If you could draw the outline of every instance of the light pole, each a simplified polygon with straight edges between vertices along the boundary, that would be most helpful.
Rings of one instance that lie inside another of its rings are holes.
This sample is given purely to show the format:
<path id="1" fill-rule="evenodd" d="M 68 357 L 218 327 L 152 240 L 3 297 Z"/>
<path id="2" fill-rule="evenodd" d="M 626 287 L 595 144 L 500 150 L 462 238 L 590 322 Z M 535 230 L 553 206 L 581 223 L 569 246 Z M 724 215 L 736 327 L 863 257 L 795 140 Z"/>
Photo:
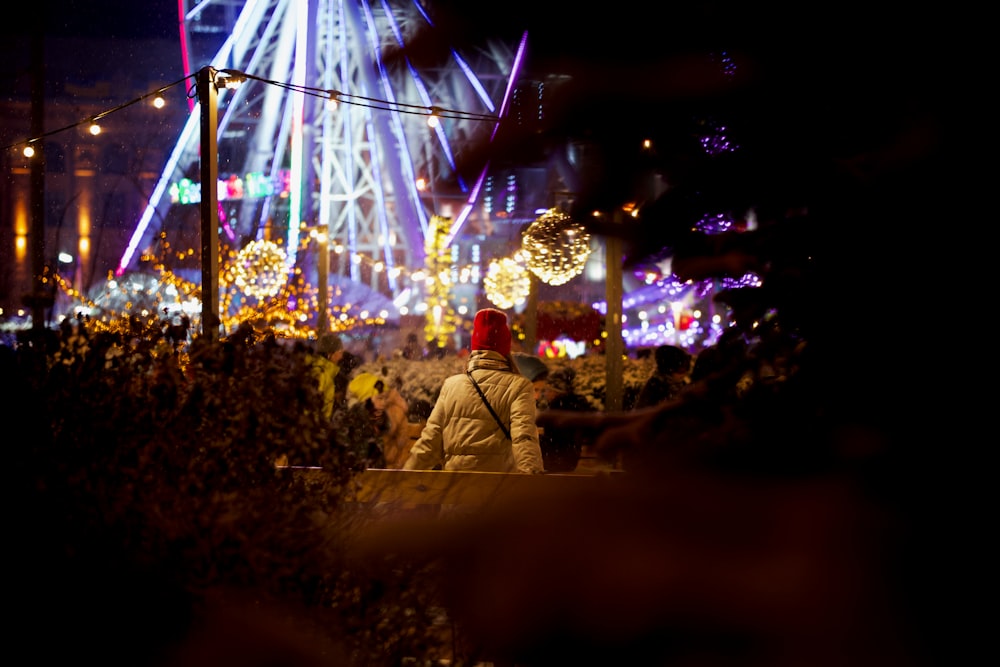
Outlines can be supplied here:
<path id="1" fill-rule="evenodd" d="M 219 310 L 219 285 L 218 194 L 217 190 L 218 156 L 217 138 L 218 126 L 218 92 L 215 81 L 217 71 L 211 67 L 205 67 L 197 74 L 197 90 L 200 104 L 201 122 L 200 166 L 201 184 L 200 212 L 201 216 L 202 304 L 202 333 L 211 342 L 218 341 L 221 320 Z"/>
<path id="2" fill-rule="evenodd" d="M 529 282 L 529 291 L 525 313 L 524 327 L 525 341 L 525 351 L 533 355 L 537 355 L 538 351 L 537 330 L 538 294 L 540 286 L 540 281 L 533 271 L 528 270 Z"/>
<path id="3" fill-rule="evenodd" d="M 606 358 L 606 389 L 605 410 L 609 412 L 620 411 L 623 406 L 623 379 L 624 365 L 623 361 L 624 345 L 622 335 L 622 298 L 623 294 L 622 275 L 622 244 L 619 228 L 605 236 L 606 258 L 606 300 L 607 308 L 605 326 L 607 337 L 605 346 Z M 619 206 L 613 214 L 612 222 L 617 228 L 623 224 L 623 212 Z"/>
<path id="4" fill-rule="evenodd" d="M 321 335 L 330 331 L 329 312 L 329 295 L 328 282 L 330 265 L 328 231 L 328 225 L 320 225 L 316 232 L 316 239 L 318 247 L 318 275 L 317 296 L 318 304 L 317 327 L 317 341 Z"/>

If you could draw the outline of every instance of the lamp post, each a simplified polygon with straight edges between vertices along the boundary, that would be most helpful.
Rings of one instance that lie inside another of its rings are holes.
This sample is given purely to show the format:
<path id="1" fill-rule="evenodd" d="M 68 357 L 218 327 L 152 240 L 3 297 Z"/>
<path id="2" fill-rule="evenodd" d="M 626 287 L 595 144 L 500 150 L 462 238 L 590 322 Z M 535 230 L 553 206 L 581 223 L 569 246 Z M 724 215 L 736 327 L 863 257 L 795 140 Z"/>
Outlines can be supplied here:
<path id="1" fill-rule="evenodd" d="M 540 286 L 540 282 L 537 276 L 532 272 L 528 270 L 529 282 L 529 292 L 527 302 L 524 335 L 525 333 L 525 351 L 533 355 L 538 354 L 537 327 L 538 293 Z"/>
<path id="2" fill-rule="evenodd" d="M 197 74 L 197 88 L 201 113 L 201 142 L 200 146 L 201 164 L 201 193 L 200 212 L 201 216 L 202 304 L 202 333 L 211 342 L 218 341 L 221 320 L 219 310 L 219 286 L 218 193 L 216 188 L 218 168 L 217 134 L 218 130 L 218 91 L 215 84 L 216 70 L 211 67 L 205 67 Z"/>
<path id="3" fill-rule="evenodd" d="M 328 225 L 320 225 L 317 230 L 316 237 L 318 248 L 318 275 L 317 294 L 318 304 L 317 327 L 317 339 L 323 334 L 330 331 L 329 312 L 329 297 L 328 282 L 330 266 L 328 232 Z"/>
<path id="4" fill-rule="evenodd" d="M 622 335 L 622 242 L 617 229 L 615 233 L 607 234 L 605 242 L 606 262 L 606 299 L 607 309 L 605 327 L 607 337 L 605 346 L 606 354 L 606 391 L 605 410 L 609 412 L 620 411 L 623 406 L 623 379 L 624 365 L 623 361 L 624 345 Z M 620 207 L 615 209 L 612 222 L 616 226 L 623 224 L 623 213 Z"/>

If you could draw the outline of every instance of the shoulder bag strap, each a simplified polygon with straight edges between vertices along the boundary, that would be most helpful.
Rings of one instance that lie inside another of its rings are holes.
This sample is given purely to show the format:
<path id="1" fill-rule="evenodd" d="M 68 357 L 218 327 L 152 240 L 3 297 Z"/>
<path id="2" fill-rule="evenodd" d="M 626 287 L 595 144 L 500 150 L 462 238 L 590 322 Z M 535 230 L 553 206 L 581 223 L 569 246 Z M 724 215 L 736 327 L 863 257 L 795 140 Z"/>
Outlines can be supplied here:
<path id="1" fill-rule="evenodd" d="M 495 411 L 485 396 L 478 384 L 471 375 L 471 371 L 467 370 L 466 373 L 478 393 L 491 414 L 508 440 L 512 439 L 509 429 L 504 425 Z"/>

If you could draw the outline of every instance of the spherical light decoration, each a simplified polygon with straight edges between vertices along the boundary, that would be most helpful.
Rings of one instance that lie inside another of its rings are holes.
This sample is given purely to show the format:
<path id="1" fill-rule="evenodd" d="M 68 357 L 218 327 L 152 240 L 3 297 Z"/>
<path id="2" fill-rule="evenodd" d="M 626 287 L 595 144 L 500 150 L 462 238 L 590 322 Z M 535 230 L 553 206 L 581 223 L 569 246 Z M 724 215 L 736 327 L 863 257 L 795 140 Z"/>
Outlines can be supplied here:
<path id="1" fill-rule="evenodd" d="M 556 209 L 549 209 L 529 226 L 522 237 L 522 249 L 527 257 L 527 266 L 541 281 L 554 286 L 564 284 L 582 272 L 591 251 L 590 244 L 590 235 L 584 227 Z"/>
<path id="2" fill-rule="evenodd" d="M 246 295 L 261 299 L 266 299 L 276 295 L 285 283 L 287 278 L 286 254 L 281 247 L 270 241 L 252 241 L 239 252 L 234 263 L 229 269 L 230 283 L 241 289 Z"/>
<path id="3" fill-rule="evenodd" d="M 505 310 L 524 303 L 530 293 L 530 277 L 525 267 L 510 257 L 499 260 L 494 260 L 490 262 L 489 268 L 483 282 L 487 298 L 499 308 Z"/>

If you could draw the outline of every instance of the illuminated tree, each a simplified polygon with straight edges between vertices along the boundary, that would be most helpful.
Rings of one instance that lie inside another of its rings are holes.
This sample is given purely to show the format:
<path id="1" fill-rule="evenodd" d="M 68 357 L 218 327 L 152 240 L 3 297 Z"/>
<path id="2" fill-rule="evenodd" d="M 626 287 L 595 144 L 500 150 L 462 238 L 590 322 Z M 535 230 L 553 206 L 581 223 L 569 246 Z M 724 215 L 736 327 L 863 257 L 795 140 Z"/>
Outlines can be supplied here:
<path id="1" fill-rule="evenodd" d="M 451 225 L 451 218 L 435 215 L 430 219 L 430 230 L 425 242 L 427 276 L 425 300 L 427 304 L 425 334 L 427 342 L 438 347 L 445 347 L 450 336 L 454 335 L 459 320 L 450 303 L 452 280 L 452 261 L 446 241 Z"/>

